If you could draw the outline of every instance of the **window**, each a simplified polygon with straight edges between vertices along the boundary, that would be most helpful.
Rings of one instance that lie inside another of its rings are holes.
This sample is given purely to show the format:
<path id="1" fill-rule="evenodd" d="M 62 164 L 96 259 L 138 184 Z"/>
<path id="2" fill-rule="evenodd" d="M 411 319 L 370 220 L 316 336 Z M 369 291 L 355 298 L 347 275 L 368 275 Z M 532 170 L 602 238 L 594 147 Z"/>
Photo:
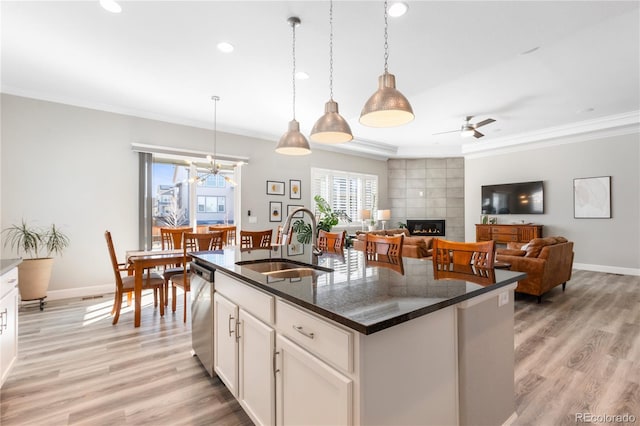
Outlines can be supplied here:
<path id="1" fill-rule="evenodd" d="M 226 186 L 226 182 L 224 178 L 225 177 L 220 174 L 214 175 L 213 175 L 208 174 L 203 182 L 203 186 L 213 188 L 225 188 Z M 199 173 L 199 176 L 202 177 L 206 174 L 203 173 Z"/>
<path id="2" fill-rule="evenodd" d="M 224 213 L 226 210 L 226 198 L 223 196 L 198 196 L 197 198 L 198 202 L 197 207 L 197 211 L 200 213 Z"/>
<path id="3" fill-rule="evenodd" d="M 312 197 L 316 195 L 321 195 L 331 206 L 335 210 L 341 210 L 347 213 L 353 221 L 357 221 L 361 220 L 361 210 L 376 208 L 374 204 L 377 197 L 378 176 L 372 175 L 355 173 L 333 170 L 312 168 L 311 172 L 312 180 Z"/>

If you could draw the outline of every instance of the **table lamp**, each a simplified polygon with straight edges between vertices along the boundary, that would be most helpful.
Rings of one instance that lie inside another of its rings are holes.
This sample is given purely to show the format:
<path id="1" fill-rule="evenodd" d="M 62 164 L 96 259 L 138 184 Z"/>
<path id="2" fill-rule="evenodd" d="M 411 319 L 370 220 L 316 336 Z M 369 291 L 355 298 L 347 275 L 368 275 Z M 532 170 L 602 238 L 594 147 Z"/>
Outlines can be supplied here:
<path id="1" fill-rule="evenodd" d="M 377 213 L 377 220 L 383 221 L 382 222 L 382 228 L 384 231 L 386 222 L 387 221 L 391 218 L 391 211 L 389 210 L 378 210 Z"/>
<path id="2" fill-rule="evenodd" d="M 370 220 L 371 218 L 371 210 L 367 209 L 363 209 L 362 211 L 361 209 L 362 225 L 362 230 L 365 231 L 366 229 L 366 222 Z"/>

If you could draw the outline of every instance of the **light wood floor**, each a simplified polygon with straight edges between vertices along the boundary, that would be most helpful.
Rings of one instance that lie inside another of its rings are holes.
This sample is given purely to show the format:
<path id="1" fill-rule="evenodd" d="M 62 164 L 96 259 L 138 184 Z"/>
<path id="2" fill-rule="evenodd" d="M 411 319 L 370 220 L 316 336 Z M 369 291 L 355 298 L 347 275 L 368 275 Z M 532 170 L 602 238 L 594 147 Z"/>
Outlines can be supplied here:
<path id="1" fill-rule="evenodd" d="M 133 313 L 124 309 L 118 325 L 112 327 L 109 315 L 112 299 L 108 296 L 86 300 L 75 299 L 49 302 L 43 313 L 35 307 L 22 307 L 20 313 L 19 359 L 0 393 L 0 425 L 111 425 L 134 424 L 172 425 L 248 425 L 252 423 L 218 379 L 210 379 L 195 357 L 191 357 L 190 326 L 182 322 L 181 302 L 175 315 L 170 313 L 162 319 L 153 308 L 150 294 L 145 301 L 149 304 L 143 309 L 142 328 L 133 329 Z M 640 278 L 582 271 L 575 271 L 565 293 L 556 288 L 543 298 L 542 304 L 537 304 L 535 298 L 523 295 L 516 298 L 515 344 L 517 365 L 515 370 L 517 425 L 549 425 L 576 424 L 576 413 L 599 415 L 635 415 L 635 425 L 640 425 Z"/>

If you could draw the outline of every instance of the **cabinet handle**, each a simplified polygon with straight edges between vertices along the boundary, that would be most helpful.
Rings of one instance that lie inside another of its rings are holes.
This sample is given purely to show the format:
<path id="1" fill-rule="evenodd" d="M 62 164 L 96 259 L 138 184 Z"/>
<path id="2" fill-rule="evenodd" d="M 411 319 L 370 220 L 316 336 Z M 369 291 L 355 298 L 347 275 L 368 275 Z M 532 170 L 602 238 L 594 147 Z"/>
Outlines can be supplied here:
<path id="1" fill-rule="evenodd" d="M 240 327 L 241 323 L 240 321 L 236 321 L 235 324 L 236 337 L 235 339 L 237 343 L 241 337 L 240 334 Z"/>
<path id="2" fill-rule="evenodd" d="M 235 318 L 231 315 L 229 315 L 228 326 L 229 333 L 229 337 L 231 337 L 234 332 L 234 330 L 232 330 L 232 322 Z"/>
<path id="3" fill-rule="evenodd" d="M 7 327 L 8 319 L 8 312 L 6 307 L 3 312 L 0 312 L 0 335 L 2 335 L 3 334 Z"/>
<path id="4" fill-rule="evenodd" d="M 302 328 L 304 327 L 300 326 L 293 325 L 293 328 L 297 331 L 302 334 L 306 337 L 311 338 L 309 339 L 314 339 L 314 333 L 312 332 L 307 332 Z"/>
<path id="5" fill-rule="evenodd" d="M 280 370 L 276 368 L 278 367 L 275 365 L 277 365 L 276 358 L 280 353 L 279 351 L 275 351 L 273 357 L 273 367 L 274 377 Z"/>
<path id="6" fill-rule="evenodd" d="M 7 283 L 11 284 L 15 283 L 17 280 L 14 278 L 11 279 L 7 281 L 9 282 Z"/>

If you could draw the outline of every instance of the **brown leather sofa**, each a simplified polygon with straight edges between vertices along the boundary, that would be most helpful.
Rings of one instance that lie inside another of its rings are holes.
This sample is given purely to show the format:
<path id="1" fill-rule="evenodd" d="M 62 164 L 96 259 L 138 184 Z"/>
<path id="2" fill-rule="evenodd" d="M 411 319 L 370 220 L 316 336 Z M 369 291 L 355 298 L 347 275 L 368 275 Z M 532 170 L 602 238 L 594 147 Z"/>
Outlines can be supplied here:
<path id="1" fill-rule="evenodd" d="M 556 286 L 562 284 L 563 292 L 567 282 L 571 277 L 574 254 L 573 249 L 573 243 L 562 237 L 554 237 L 536 238 L 526 243 L 508 243 L 506 249 L 496 249 L 496 261 L 511 263 L 511 270 L 527 273 L 527 278 L 518 282 L 518 286 L 514 291 L 537 296 L 540 304 L 542 295 Z"/>
<path id="2" fill-rule="evenodd" d="M 409 231 L 405 228 L 398 228 L 396 229 L 369 231 L 375 235 L 393 235 L 402 234 L 404 235 L 402 252 L 402 257 L 411 257 L 416 258 L 431 257 L 432 253 L 432 237 L 422 237 L 410 236 Z M 361 231 L 356 231 L 356 238 L 353 242 L 354 249 L 364 251 L 366 246 L 366 234 L 369 232 Z"/>

